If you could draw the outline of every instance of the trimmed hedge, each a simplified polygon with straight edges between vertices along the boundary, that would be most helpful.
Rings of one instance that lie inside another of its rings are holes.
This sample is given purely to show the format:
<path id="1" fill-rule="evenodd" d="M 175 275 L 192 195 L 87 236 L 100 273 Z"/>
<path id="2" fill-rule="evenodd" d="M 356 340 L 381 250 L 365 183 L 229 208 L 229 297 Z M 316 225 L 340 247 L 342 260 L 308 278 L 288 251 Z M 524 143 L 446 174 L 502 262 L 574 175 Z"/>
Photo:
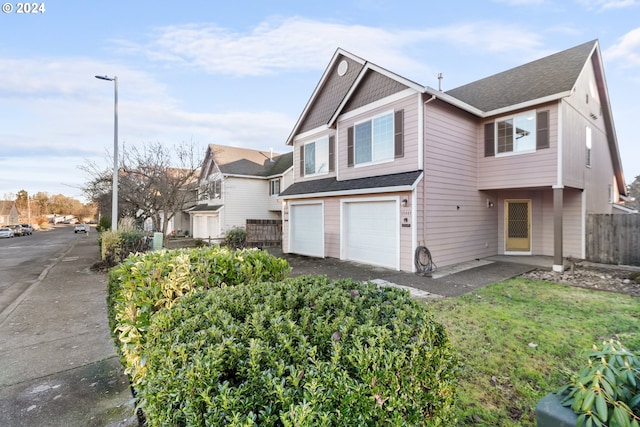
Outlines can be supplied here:
<path id="1" fill-rule="evenodd" d="M 181 299 L 169 309 L 160 310 L 152 319 L 145 344 L 146 372 L 138 386 L 141 407 L 145 412 L 149 426 L 350 426 L 451 425 L 458 364 L 444 328 L 433 320 L 425 305 L 413 300 L 406 291 L 346 280 L 332 281 L 323 276 L 305 276 L 276 283 L 252 283 L 200 292 Z"/>
<path id="2" fill-rule="evenodd" d="M 137 383 L 143 374 L 145 365 L 144 350 L 145 337 L 154 314 L 160 309 L 173 306 L 179 298 L 199 290 L 248 283 L 282 280 L 290 271 L 290 267 L 285 260 L 272 256 L 267 252 L 256 249 L 249 249 L 233 251 L 221 247 L 210 248 L 206 247 L 132 254 L 120 264 L 110 270 L 109 275 L 107 303 L 110 329 L 122 354 L 126 373 L 130 375 L 133 384 Z"/>

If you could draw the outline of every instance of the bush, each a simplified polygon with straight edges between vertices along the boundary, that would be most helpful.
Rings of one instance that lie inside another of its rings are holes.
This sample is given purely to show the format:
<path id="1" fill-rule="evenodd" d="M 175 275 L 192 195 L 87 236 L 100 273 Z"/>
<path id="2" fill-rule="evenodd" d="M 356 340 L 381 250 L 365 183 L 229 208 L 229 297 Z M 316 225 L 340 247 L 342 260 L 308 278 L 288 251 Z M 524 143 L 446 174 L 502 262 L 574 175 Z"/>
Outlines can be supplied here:
<path id="1" fill-rule="evenodd" d="M 129 374 L 134 385 L 144 373 L 144 350 L 145 336 L 154 313 L 163 308 L 173 306 L 178 298 L 191 293 L 195 290 L 257 282 L 282 280 L 291 270 L 286 261 L 261 250 L 244 250 L 232 251 L 222 248 L 193 248 L 132 254 L 121 264 L 110 270 L 107 301 L 110 327 L 124 360 L 125 372 Z"/>
<path id="2" fill-rule="evenodd" d="M 603 343 L 603 347 L 600 351 L 594 344 L 594 352 L 589 355 L 588 366 L 582 369 L 574 379 L 556 392 L 562 398 L 561 403 L 565 406 L 570 407 L 578 415 L 577 426 L 639 427 L 640 417 L 640 357 L 627 349 L 618 342 L 611 340 Z"/>
<path id="3" fill-rule="evenodd" d="M 232 249 L 236 249 L 245 247 L 246 243 L 246 231 L 242 228 L 236 227 L 226 232 L 223 240 L 223 244 L 228 247 Z"/>
<path id="4" fill-rule="evenodd" d="M 350 280 L 330 281 L 325 277 L 306 276 L 277 283 L 259 283 L 216 289 L 182 298 L 171 310 L 163 310 L 155 315 L 149 328 L 146 352 L 146 375 L 139 385 L 139 395 L 150 426 L 253 426 L 380 426 L 451 425 L 455 390 L 457 363 L 444 328 L 433 320 L 425 305 L 411 299 L 408 292 L 392 288 L 382 288 Z"/>
<path id="5" fill-rule="evenodd" d="M 101 257 L 107 267 L 112 267 L 120 263 L 132 253 L 143 252 L 149 249 L 149 245 L 151 241 L 149 237 L 138 231 L 119 231 L 115 232 L 109 231 L 105 231 L 100 234 L 99 238 L 101 249 Z"/>
<path id="6" fill-rule="evenodd" d="M 97 232 L 101 232 L 106 231 L 111 229 L 111 219 L 110 217 L 102 216 L 99 221 L 98 225 L 96 226 Z"/>

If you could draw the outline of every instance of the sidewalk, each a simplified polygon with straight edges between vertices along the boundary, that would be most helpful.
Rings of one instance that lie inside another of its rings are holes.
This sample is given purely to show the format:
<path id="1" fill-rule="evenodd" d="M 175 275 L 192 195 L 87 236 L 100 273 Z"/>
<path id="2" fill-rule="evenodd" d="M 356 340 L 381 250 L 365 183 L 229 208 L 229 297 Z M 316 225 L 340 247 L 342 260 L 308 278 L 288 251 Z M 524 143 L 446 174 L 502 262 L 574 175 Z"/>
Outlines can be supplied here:
<path id="1" fill-rule="evenodd" d="M 19 304 L 13 304 L 0 314 L 0 426 L 25 427 L 76 427 L 137 426 L 127 379 L 124 375 L 108 330 L 106 312 L 106 274 L 93 272 L 88 269 L 99 257 L 96 233 L 91 233 L 87 236 L 79 236 L 65 254 L 40 276 L 19 299 Z"/>

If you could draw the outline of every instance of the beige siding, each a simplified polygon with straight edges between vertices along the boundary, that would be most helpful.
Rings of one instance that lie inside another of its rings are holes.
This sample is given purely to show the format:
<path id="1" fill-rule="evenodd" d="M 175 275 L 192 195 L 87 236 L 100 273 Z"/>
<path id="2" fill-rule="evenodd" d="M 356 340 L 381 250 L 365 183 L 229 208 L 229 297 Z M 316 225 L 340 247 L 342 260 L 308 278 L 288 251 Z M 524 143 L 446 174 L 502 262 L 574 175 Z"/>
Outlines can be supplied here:
<path id="1" fill-rule="evenodd" d="M 263 179 L 255 179 L 232 177 L 227 177 L 224 183 L 223 196 L 224 207 L 221 211 L 221 231 L 223 234 L 227 231 L 235 227 L 245 227 L 246 219 L 280 219 L 280 213 L 269 210 L 269 195 L 268 181 Z"/>
<path id="2" fill-rule="evenodd" d="M 338 158 L 337 167 L 339 180 L 343 180 L 411 171 L 418 169 L 418 95 L 413 95 L 403 99 L 338 122 L 337 148 Z M 348 150 L 347 143 L 347 129 L 355 123 L 388 111 L 404 109 L 404 157 L 390 161 L 363 166 L 347 167 L 347 160 Z"/>
<path id="3" fill-rule="evenodd" d="M 336 196 L 331 198 L 325 199 L 325 214 L 324 218 L 325 224 L 325 257 L 340 258 L 340 200 Z"/>
<path id="4" fill-rule="evenodd" d="M 425 112 L 425 199 L 420 198 L 424 205 L 421 210 L 425 216 L 425 224 L 424 235 L 418 237 L 418 241 L 425 241 L 437 266 L 443 266 L 492 255 L 497 253 L 497 212 L 494 196 L 489 192 L 477 192 L 477 128 L 476 121 L 468 115 L 437 101 L 427 104 Z M 488 207 L 488 202 L 494 202 L 494 208 Z"/>
<path id="5" fill-rule="evenodd" d="M 550 147 L 538 150 L 534 153 L 520 154 L 501 156 L 484 157 L 484 124 L 493 121 L 500 117 L 495 117 L 480 123 L 476 129 L 478 141 L 476 154 L 479 167 L 477 188 L 483 190 L 517 188 L 543 186 L 551 186 L 557 183 L 558 111 L 556 103 L 540 107 L 536 111 L 550 110 L 549 122 L 550 130 Z"/>
<path id="6" fill-rule="evenodd" d="M 531 200 L 531 255 L 554 256 L 554 221 L 553 190 L 549 188 L 544 190 L 512 190 L 500 191 L 498 198 L 499 207 L 498 218 L 500 226 L 498 232 L 498 253 L 505 253 L 505 200 Z M 580 257 L 582 252 L 582 208 L 581 191 L 573 189 L 565 189 L 563 196 L 563 256 Z"/>
<path id="7" fill-rule="evenodd" d="M 586 192 L 586 207 L 587 213 L 612 213 L 611 195 L 616 196 L 613 164 L 602 119 L 599 115 L 599 105 L 593 99 L 587 104 L 586 100 L 589 91 L 587 83 L 591 77 L 589 72 L 579 80 L 583 83 L 577 87 L 575 92 L 563 105 L 563 131 L 564 139 L 563 162 L 563 181 L 565 186 L 582 189 Z M 586 130 L 588 126 L 591 130 L 591 166 L 586 166 Z M 593 109 L 598 109 L 598 114 L 593 113 Z M 590 114 L 594 114 L 595 120 Z"/>

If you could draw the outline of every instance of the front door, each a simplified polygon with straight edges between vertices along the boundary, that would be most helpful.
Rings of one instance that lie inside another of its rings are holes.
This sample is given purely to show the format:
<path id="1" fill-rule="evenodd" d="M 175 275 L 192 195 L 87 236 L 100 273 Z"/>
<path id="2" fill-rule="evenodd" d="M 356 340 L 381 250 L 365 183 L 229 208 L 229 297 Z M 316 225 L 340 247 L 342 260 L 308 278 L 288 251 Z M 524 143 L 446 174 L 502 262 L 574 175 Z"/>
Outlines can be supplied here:
<path id="1" fill-rule="evenodd" d="M 523 252 L 530 252 L 531 248 L 531 243 L 530 232 L 531 228 L 530 213 L 530 200 L 518 200 L 516 201 L 505 201 L 506 235 L 506 251 Z"/>

